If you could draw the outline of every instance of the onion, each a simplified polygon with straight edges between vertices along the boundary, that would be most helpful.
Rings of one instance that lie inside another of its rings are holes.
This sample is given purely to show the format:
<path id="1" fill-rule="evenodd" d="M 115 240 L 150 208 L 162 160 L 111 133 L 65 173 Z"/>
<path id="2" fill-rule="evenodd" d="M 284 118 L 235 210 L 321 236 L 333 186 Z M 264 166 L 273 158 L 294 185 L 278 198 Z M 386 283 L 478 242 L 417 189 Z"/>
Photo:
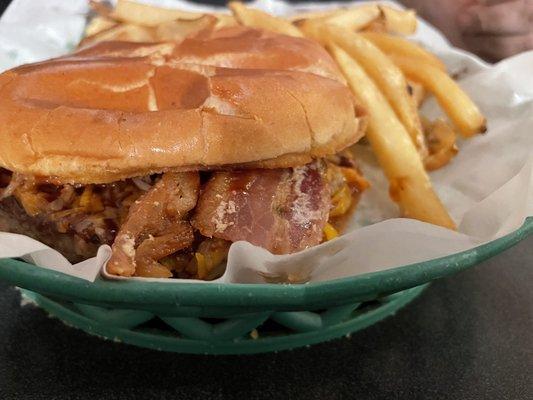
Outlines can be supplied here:
<path id="1" fill-rule="evenodd" d="M 132 180 L 137 187 L 141 190 L 146 191 L 150 190 L 152 186 L 142 179 L 140 178 L 132 178 Z"/>
<path id="2" fill-rule="evenodd" d="M 87 219 L 84 219 L 74 225 L 74 230 L 77 232 L 82 232 L 89 228 L 93 223 L 89 218 L 85 218 Z"/>
<path id="3" fill-rule="evenodd" d="M 53 211 L 59 211 L 63 209 L 65 205 L 65 202 L 61 197 L 49 203 L 49 209 Z"/>
<path id="4" fill-rule="evenodd" d="M 8 197 L 12 195 L 15 189 L 23 183 L 23 178 L 20 174 L 13 173 L 12 177 L 9 184 L 2 190 L 0 190 L 0 200 L 1 200 Z"/>

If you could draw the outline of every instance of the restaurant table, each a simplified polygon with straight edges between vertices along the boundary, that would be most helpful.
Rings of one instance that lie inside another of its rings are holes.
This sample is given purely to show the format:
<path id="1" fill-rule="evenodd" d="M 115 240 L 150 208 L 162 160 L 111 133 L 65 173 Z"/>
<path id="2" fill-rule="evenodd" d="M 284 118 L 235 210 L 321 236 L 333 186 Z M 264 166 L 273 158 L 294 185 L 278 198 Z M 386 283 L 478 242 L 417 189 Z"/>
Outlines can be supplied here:
<path id="1" fill-rule="evenodd" d="M 364 330 L 344 338 L 302 349 L 249 356 L 200 356 L 158 352 L 100 339 L 68 326 L 32 305 L 21 306 L 20 292 L 0 282 L 0 399 L 245 399 L 418 399 L 533 399 L 533 236 L 513 248 L 463 273 L 434 282 L 420 297 L 393 316 Z M 8 3 L 0 0 L 0 13 Z"/>
<path id="2" fill-rule="evenodd" d="M 243 356 L 199 356 L 160 352 L 100 339 L 65 325 L 32 305 L 21 306 L 19 291 L 0 283 L 0 399 L 7 399 L 247 399 L 418 399 L 533 399 L 533 236 L 511 249 L 460 274 L 433 282 L 418 298 L 395 315 L 351 336 L 305 348 L 275 353 Z"/>

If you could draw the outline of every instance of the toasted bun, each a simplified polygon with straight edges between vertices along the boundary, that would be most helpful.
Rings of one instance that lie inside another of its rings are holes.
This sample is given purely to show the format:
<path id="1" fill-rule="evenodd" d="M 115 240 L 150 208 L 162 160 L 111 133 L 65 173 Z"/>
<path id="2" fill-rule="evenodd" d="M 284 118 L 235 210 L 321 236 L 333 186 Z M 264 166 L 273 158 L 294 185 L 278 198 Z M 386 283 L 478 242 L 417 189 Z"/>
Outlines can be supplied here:
<path id="1" fill-rule="evenodd" d="M 233 166 L 273 168 L 299 164 L 339 151 L 355 142 L 362 136 L 364 119 L 332 59 L 318 44 L 308 40 L 239 27 L 220 30 L 178 43 L 139 44 L 110 42 L 97 45 L 66 57 L 20 67 L 0 74 L 0 122 L 2 141 L 0 148 L 0 166 L 22 173 L 57 177 L 65 182 L 102 183 L 169 170 L 213 169 Z"/>

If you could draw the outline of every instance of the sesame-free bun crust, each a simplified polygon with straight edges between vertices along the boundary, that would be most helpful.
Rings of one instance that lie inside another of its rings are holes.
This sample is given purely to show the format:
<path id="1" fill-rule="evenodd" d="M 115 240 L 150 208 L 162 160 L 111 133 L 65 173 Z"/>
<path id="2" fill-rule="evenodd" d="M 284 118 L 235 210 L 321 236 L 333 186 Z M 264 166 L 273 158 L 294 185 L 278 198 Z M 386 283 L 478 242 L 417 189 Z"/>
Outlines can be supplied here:
<path id="1" fill-rule="evenodd" d="M 114 42 L 101 43 L 65 57 L 15 68 L 0 75 L 0 125 L 1 129 L 0 166 L 20 173 L 56 177 L 65 182 L 90 183 L 106 183 L 130 177 L 171 170 L 212 169 L 243 167 L 273 168 L 301 164 L 336 152 L 356 142 L 364 134 L 364 118 L 332 59 L 319 45 L 309 40 L 236 27 L 203 34 L 179 43 L 138 44 Z"/>

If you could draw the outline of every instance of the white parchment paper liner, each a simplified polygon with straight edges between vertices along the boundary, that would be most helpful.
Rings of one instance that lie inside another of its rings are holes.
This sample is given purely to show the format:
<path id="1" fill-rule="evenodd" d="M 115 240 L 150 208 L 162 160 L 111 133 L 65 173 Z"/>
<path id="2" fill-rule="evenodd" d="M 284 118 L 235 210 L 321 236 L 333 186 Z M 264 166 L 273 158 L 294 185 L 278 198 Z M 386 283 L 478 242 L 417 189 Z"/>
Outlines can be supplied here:
<path id="1" fill-rule="evenodd" d="M 499 238 L 519 228 L 527 217 L 533 215 L 533 78 L 533 52 L 524 53 L 491 66 L 464 52 L 450 47 L 442 35 L 422 21 L 415 38 L 439 55 L 453 72 L 459 73 L 461 86 L 470 94 L 488 118 L 488 134 L 459 142 L 460 152 L 450 165 L 432 174 L 434 186 L 458 225 L 458 233 L 418 221 L 399 218 L 397 209 L 388 196 L 388 185 L 371 152 L 362 145 L 357 149 L 363 171 L 372 183 L 372 188 L 365 193 L 346 234 L 335 240 L 293 255 L 277 256 L 243 241 L 231 245 L 226 273 L 215 282 L 254 283 L 265 282 L 265 276 L 274 279 L 290 278 L 295 281 L 321 281 L 381 270 L 453 254 Z M 82 35 L 88 6 L 85 0 L 35 2 L 31 0 L 14 0 L 0 21 L 0 69 L 4 70 L 23 63 L 36 61 L 64 54 L 74 47 Z M 110 255 L 110 248 L 102 245 L 97 256 L 73 266 L 58 252 L 28 237 L 0 232 L 0 257 L 20 257 L 37 265 L 91 281 L 95 279 Z M 310 9 L 336 7 L 334 3 L 289 5 L 278 1 L 257 1 L 256 6 L 279 15 Z M 148 3 L 198 10 L 208 10 L 213 8 L 177 1 L 153 0 Z M 431 117 L 441 114 L 433 100 L 424 105 L 424 112 Z M 173 284 L 193 281 L 149 279 Z"/>

